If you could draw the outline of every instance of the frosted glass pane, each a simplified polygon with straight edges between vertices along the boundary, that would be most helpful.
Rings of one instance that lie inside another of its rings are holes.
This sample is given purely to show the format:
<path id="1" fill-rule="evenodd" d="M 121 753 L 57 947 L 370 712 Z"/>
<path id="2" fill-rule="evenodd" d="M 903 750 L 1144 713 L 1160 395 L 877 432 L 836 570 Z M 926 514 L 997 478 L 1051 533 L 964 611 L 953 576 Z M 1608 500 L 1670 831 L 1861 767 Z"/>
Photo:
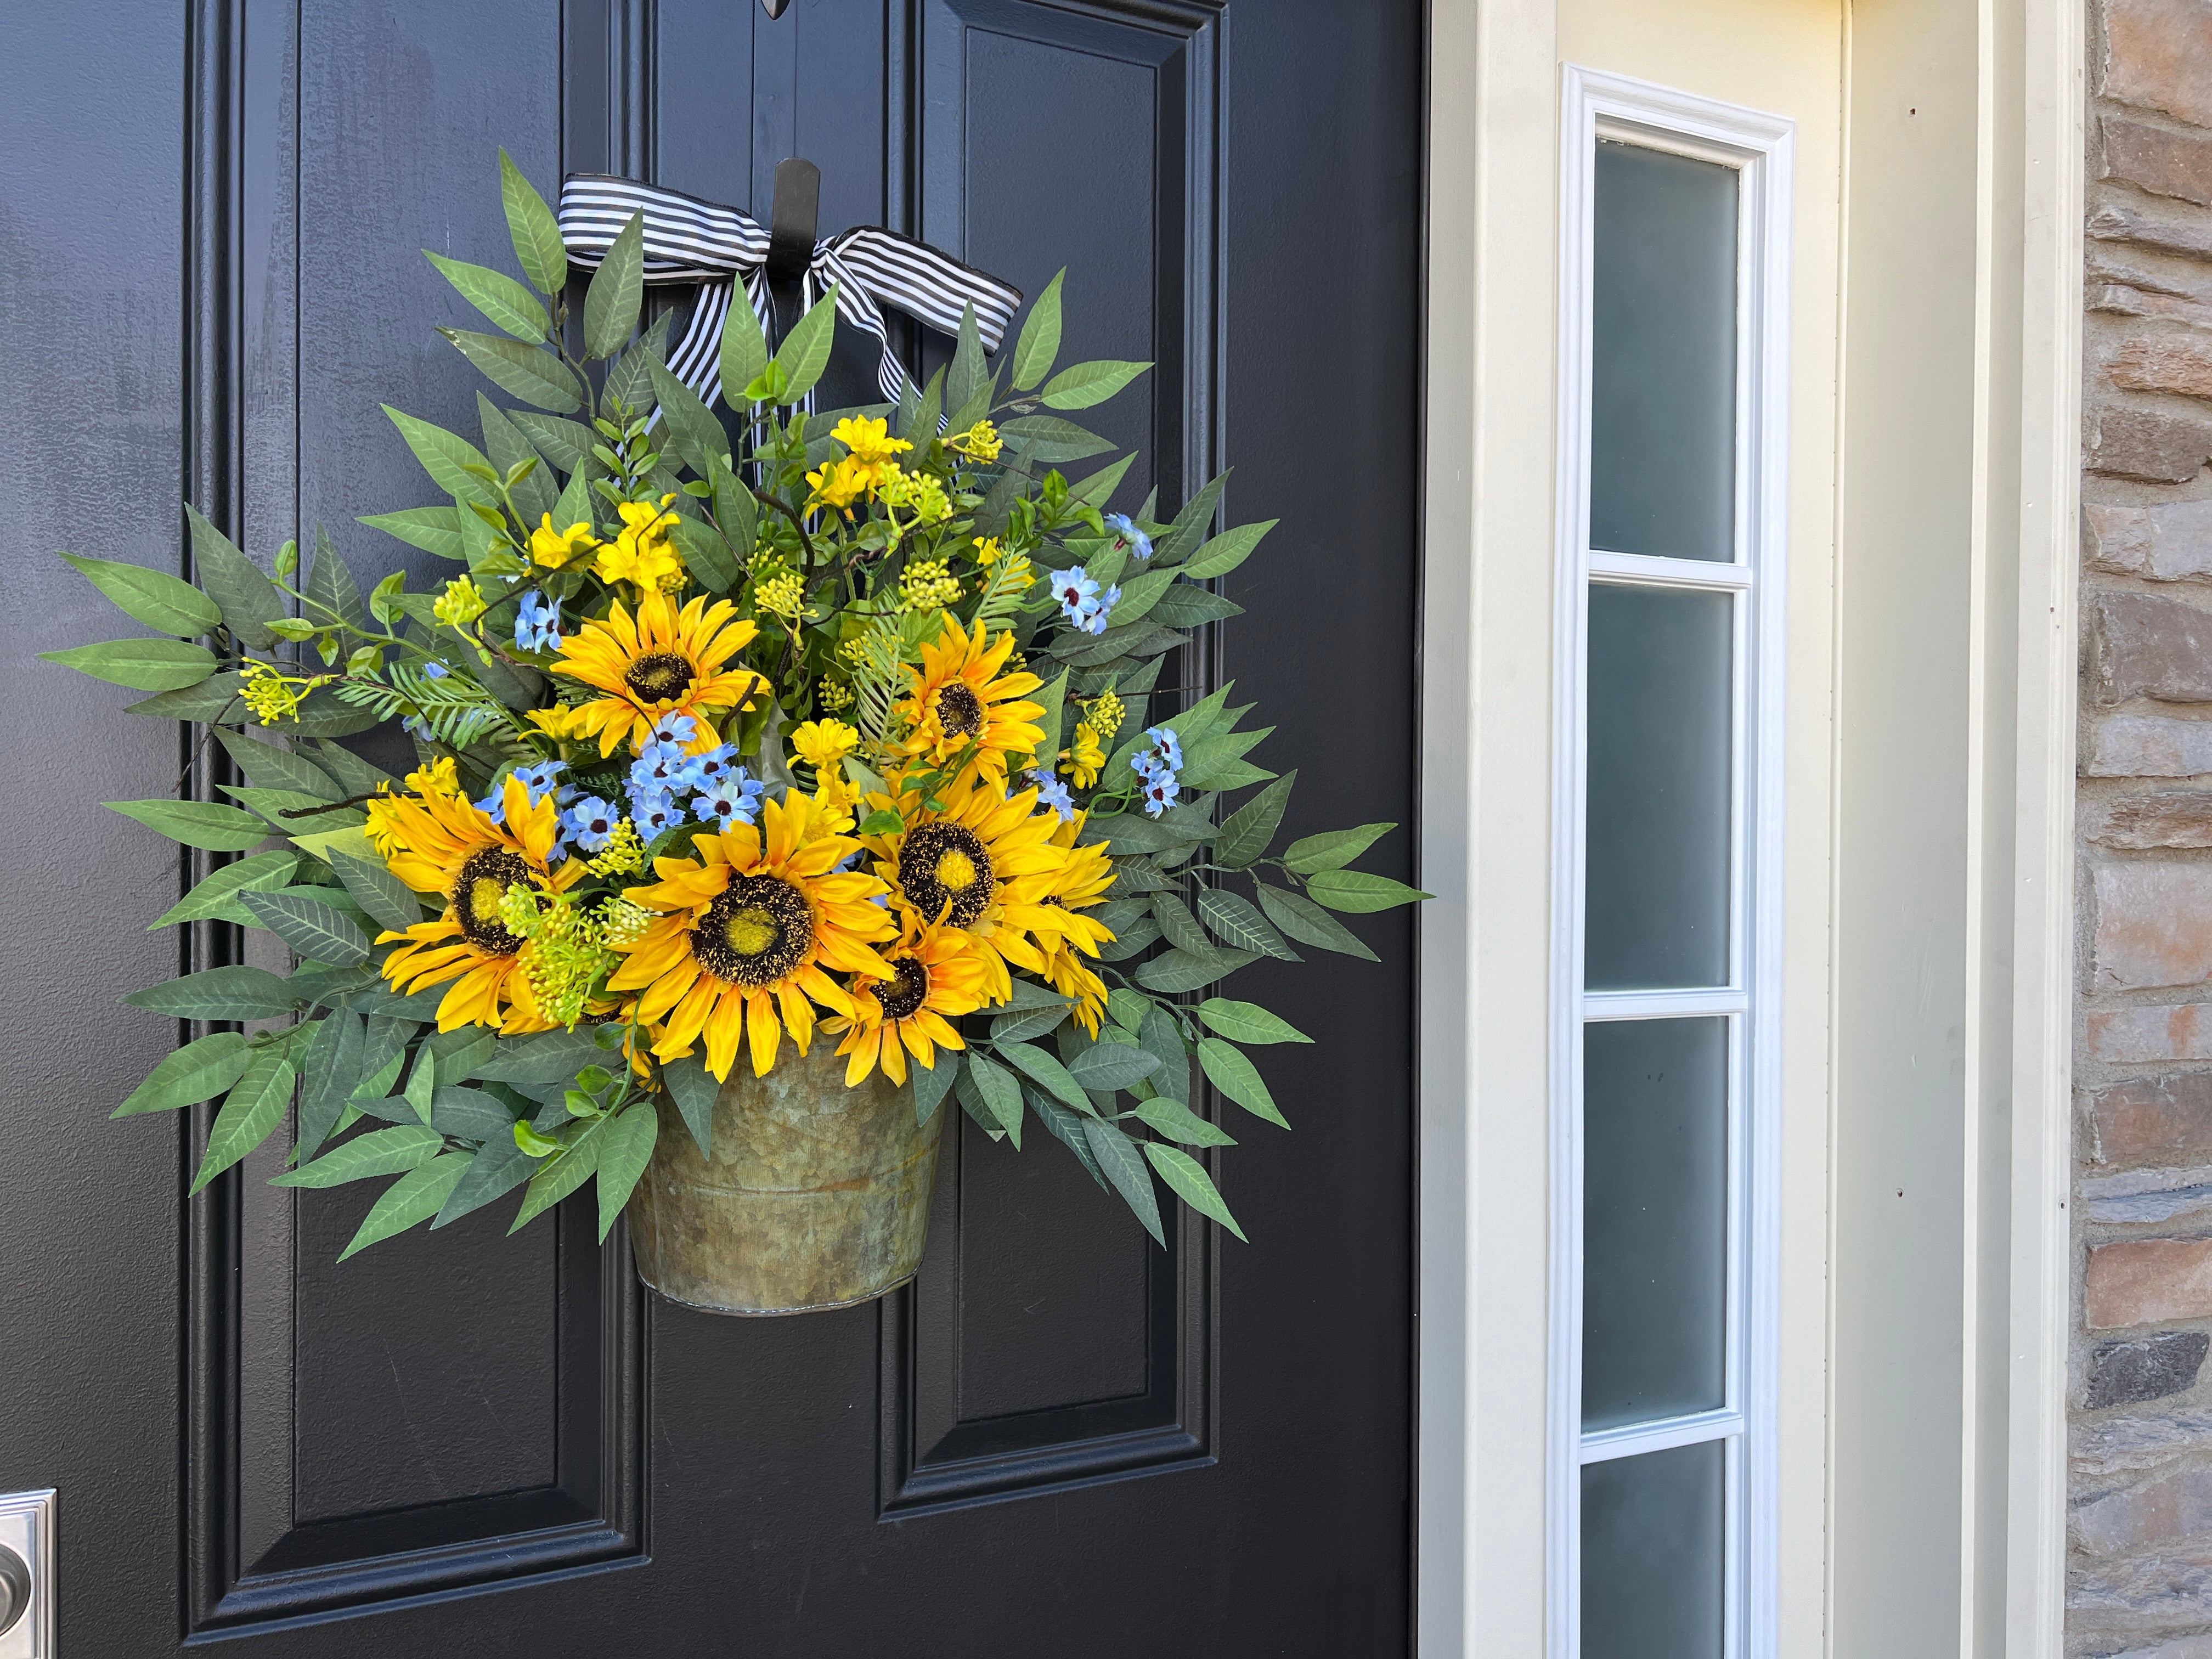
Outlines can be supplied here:
<path id="1" fill-rule="evenodd" d="M 1614 551 L 1704 560 L 1732 560 L 1735 428 L 1736 216 L 1739 175 L 1733 168 L 1616 143 L 1597 146 L 1594 203 L 1591 545 Z"/>
<path id="2" fill-rule="evenodd" d="M 1585 1466 L 1582 1471 L 1581 1659 L 1719 1659 L 1723 1653 L 1724 1445 L 1709 1442 Z"/>
<path id="3" fill-rule="evenodd" d="M 1584 1030 L 1583 1333 L 1583 1422 L 1589 1431 L 1721 1407 L 1724 1399 L 1727 1217 L 1727 1020 L 1699 1018 L 1589 1023 Z"/>
<path id="4" fill-rule="evenodd" d="M 1729 791 L 1733 597 L 1729 594 L 1596 584 L 1590 590 L 1589 637 L 1585 982 L 1592 989 L 1662 988 L 1725 984 L 1729 975 Z"/>

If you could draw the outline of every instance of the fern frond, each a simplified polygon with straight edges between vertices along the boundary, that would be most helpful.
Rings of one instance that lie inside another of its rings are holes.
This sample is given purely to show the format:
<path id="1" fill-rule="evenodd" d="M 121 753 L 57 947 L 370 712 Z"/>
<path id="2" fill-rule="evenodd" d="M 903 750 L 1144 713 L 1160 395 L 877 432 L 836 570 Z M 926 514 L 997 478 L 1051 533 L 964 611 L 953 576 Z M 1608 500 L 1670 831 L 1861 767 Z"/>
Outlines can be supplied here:
<path id="1" fill-rule="evenodd" d="M 975 629 L 988 632 L 1006 628 L 1022 608 L 1024 592 L 1036 580 L 1033 572 L 1023 568 L 1024 562 L 1010 557 L 1001 558 L 989 568 L 975 621 Z"/>
<path id="2" fill-rule="evenodd" d="M 455 673 L 434 679 L 419 668 L 397 664 L 385 672 L 386 684 L 362 678 L 349 678 L 332 688 L 343 702 L 375 712 L 380 719 L 417 717 L 437 740 L 454 749 L 463 748 L 511 721 L 506 711 L 489 693 L 471 678 Z"/>

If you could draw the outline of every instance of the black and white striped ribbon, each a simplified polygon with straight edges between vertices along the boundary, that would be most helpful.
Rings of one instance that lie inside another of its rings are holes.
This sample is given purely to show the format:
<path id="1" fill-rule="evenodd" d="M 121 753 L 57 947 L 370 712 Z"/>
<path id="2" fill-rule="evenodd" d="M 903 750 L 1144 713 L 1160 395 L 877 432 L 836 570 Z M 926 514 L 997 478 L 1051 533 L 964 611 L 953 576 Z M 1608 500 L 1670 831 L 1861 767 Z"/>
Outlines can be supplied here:
<path id="1" fill-rule="evenodd" d="M 572 263 L 594 270 L 632 216 L 643 213 L 644 281 L 649 284 L 695 283 L 700 290 L 684 336 L 671 351 L 667 367 L 711 406 L 720 392 L 720 350 L 723 330 L 738 284 L 766 330 L 770 307 L 765 267 L 770 240 L 769 231 L 741 210 L 629 179 L 575 173 L 564 180 L 559 211 L 559 225 Z M 857 227 L 816 244 L 801 285 L 809 307 L 835 283 L 839 319 L 875 337 L 882 346 L 877 384 L 887 400 L 898 404 L 910 387 L 909 377 L 890 344 L 882 307 L 890 305 L 947 334 L 957 334 L 965 307 L 973 305 L 985 350 L 996 352 L 1024 296 L 1018 289 L 919 241 L 877 227 Z"/>

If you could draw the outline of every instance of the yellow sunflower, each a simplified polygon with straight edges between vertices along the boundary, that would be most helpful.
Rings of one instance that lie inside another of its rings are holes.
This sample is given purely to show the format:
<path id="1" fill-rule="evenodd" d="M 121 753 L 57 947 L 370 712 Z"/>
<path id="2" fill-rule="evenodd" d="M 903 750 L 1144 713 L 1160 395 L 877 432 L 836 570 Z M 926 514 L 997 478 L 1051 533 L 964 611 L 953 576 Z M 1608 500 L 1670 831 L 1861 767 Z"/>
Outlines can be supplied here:
<path id="1" fill-rule="evenodd" d="M 908 1053 L 921 1065 L 934 1068 L 937 1048 L 962 1049 L 965 1043 L 949 1020 L 982 1006 L 989 988 L 989 973 L 978 942 L 958 928 L 926 924 L 915 911 L 906 910 L 898 943 L 884 949 L 892 971 L 888 980 L 857 975 L 852 987 L 853 1014 L 833 1016 L 822 1024 L 825 1032 L 845 1034 L 836 1053 L 848 1056 L 846 1085 L 855 1086 L 880 1065 L 885 1076 L 897 1085 L 906 1082 Z"/>
<path id="2" fill-rule="evenodd" d="M 1030 756 L 1044 737 L 1036 720 L 1044 713 L 1040 704 L 1018 700 L 1042 684 L 1039 676 L 1024 672 L 1000 673 L 1015 646 L 1012 632 L 1000 633 L 995 644 L 988 644 L 988 631 L 980 625 L 972 639 L 948 611 L 938 642 L 922 647 L 922 665 L 905 670 L 912 683 L 909 695 L 894 706 L 893 713 L 909 730 L 899 746 L 902 753 L 942 768 L 973 743 L 977 750 L 961 775 L 1004 780 L 1010 756 Z"/>
<path id="3" fill-rule="evenodd" d="M 751 641 L 758 630 L 750 620 L 737 620 L 735 605 L 695 597 L 678 611 L 669 596 L 656 591 L 643 596 L 634 620 L 617 600 L 606 618 L 588 621 L 565 641 L 552 672 L 576 678 L 605 695 L 573 710 L 566 720 L 570 732 L 599 739 L 602 757 L 610 756 L 624 739 L 642 747 L 659 718 L 672 713 L 692 716 L 698 724 L 690 747 L 695 753 L 719 744 L 711 714 L 743 706 L 768 683 L 750 670 L 727 668 L 730 659 Z"/>
<path id="4" fill-rule="evenodd" d="M 1097 957 L 1099 946 L 1115 937 L 1103 923 L 1078 913 L 1103 902 L 1115 877 L 1105 845 L 1075 846 L 1086 815 L 1079 812 L 1054 832 L 1052 841 L 1064 850 L 1066 860 L 1048 886 L 1046 903 L 1065 913 L 1055 933 L 1039 934 L 1046 961 L 1041 975 L 1055 989 L 1077 1000 L 1075 1017 L 1095 1038 L 1107 1000 L 1107 988 L 1098 974 L 1082 962 L 1082 956 Z"/>
<path id="5" fill-rule="evenodd" d="M 627 958 L 608 981 L 611 992 L 637 994 L 637 1019 L 660 1027 L 653 1050 L 663 1060 L 688 1054 L 703 1035 L 708 1070 L 726 1080 L 742 1034 L 749 1037 L 755 1075 L 769 1073 L 787 1028 L 802 1055 L 807 1051 L 816 1023 L 812 1003 L 850 1014 L 854 1000 L 823 969 L 890 978 L 894 970 L 870 945 L 897 932 L 886 908 L 872 902 L 886 890 L 881 880 L 860 872 L 837 873 L 834 868 L 860 845 L 832 832 L 816 802 L 794 790 L 783 803 L 766 802 L 760 827 L 738 823 L 722 834 L 697 836 L 695 859 L 657 860 L 658 884 L 628 890 L 629 900 L 659 913 L 634 942 L 611 946 Z"/>
<path id="6" fill-rule="evenodd" d="M 862 840 L 877 856 L 877 871 L 927 922 L 961 928 L 981 944 L 992 1001 L 1004 1001 L 1012 994 L 1008 963 L 1042 974 L 1046 957 L 1030 935 L 1060 936 L 1073 916 L 1049 902 L 1054 884 L 1063 874 L 1068 854 L 1049 840 L 1060 820 L 1051 811 L 1037 814 L 1035 788 L 1009 798 L 1002 782 L 977 780 L 942 789 L 943 811 L 931 813 L 911 790 L 896 799 L 871 795 L 870 805 L 895 808 L 905 820 L 905 829 Z"/>
<path id="7" fill-rule="evenodd" d="M 510 887 L 521 883 L 557 893 L 571 886 L 586 873 L 580 860 L 568 860 L 554 871 L 547 861 L 557 832 L 558 805 L 550 791 L 532 805 L 526 785 L 510 775 L 503 790 L 504 825 L 457 793 L 380 797 L 368 803 L 372 839 L 390 848 L 386 859 L 394 875 L 416 891 L 443 893 L 448 902 L 441 918 L 380 935 L 378 942 L 406 941 L 385 961 L 382 972 L 393 987 L 408 994 L 453 980 L 438 1008 L 441 1031 L 477 1023 L 512 1034 L 550 1030 L 532 996 L 529 981 L 531 943 L 512 932 L 501 919 L 501 903 Z"/>

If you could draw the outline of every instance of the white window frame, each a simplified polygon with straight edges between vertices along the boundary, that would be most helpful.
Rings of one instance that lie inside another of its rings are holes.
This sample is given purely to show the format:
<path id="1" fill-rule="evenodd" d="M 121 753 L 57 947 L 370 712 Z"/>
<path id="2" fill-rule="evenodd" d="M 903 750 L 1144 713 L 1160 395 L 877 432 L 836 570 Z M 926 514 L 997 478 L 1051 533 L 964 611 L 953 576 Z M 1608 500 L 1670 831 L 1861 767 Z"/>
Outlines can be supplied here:
<path id="1" fill-rule="evenodd" d="M 1586 1463 L 1714 1439 L 1725 1442 L 1724 1652 L 1728 1659 L 1775 1659 L 1778 1638 L 1778 1442 L 1784 677 L 1792 122 L 1786 118 L 1571 64 L 1563 67 L 1553 748 L 1550 1304 L 1547 1553 L 1550 1659 L 1579 1659 L 1581 1471 Z M 1739 594 L 1733 630 L 1730 981 L 1713 991 L 1591 994 L 1583 988 L 1586 604 L 1591 580 Z M 1727 1353 L 1723 1407 L 1662 1423 L 1584 1434 L 1582 1420 L 1583 1051 L 1586 1020 L 1718 1015 L 1730 1021 Z M 1589 547 L 1592 221 L 1596 145 L 1603 137 L 1729 166 L 1739 171 L 1735 563 L 1620 554 Z"/>

